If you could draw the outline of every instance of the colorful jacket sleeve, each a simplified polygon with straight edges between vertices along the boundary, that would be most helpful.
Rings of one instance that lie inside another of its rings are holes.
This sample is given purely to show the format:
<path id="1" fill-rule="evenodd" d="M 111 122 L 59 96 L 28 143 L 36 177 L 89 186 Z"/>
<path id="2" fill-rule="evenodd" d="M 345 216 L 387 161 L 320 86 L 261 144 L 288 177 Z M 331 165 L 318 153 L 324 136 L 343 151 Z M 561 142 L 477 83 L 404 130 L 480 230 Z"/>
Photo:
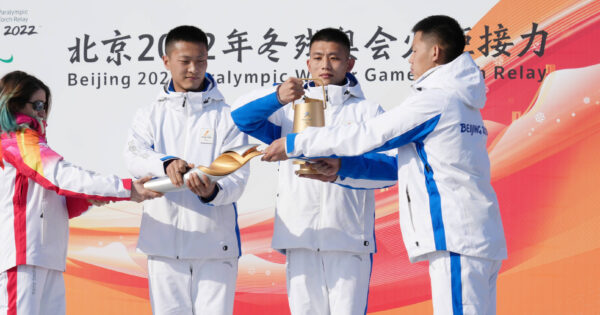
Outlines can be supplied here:
<path id="1" fill-rule="evenodd" d="M 265 143 L 269 144 L 275 140 L 281 137 L 281 123 L 277 113 L 282 107 L 277 98 L 276 93 L 274 88 L 269 88 L 252 93 L 247 96 L 239 98 L 236 102 L 237 108 L 231 114 L 233 120 L 241 131 L 254 137 Z"/>
<path id="2" fill-rule="evenodd" d="M 14 137 L 4 137 L 2 143 L 4 160 L 13 165 L 17 170 L 43 187 L 67 198 L 67 204 L 70 218 L 79 215 L 90 206 L 86 199 L 106 201 L 130 200 L 131 179 L 121 179 L 116 176 L 107 176 L 83 169 L 68 162 L 55 152 L 38 136 L 37 132 L 27 129 L 10 134 Z"/>
<path id="3" fill-rule="evenodd" d="M 390 111 L 359 124 L 347 126 L 333 126 L 317 128 L 309 127 L 301 133 L 287 135 L 286 146 L 286 151 L 289 157 L 326 157 L 357 156 L 365 153 L 380 152 L 396 148 L 411 142 L 419 143 L 434 130 L 441 116 L 442 109 L 435 104 L 443 104 L 445 100 L 435 95 L 422 95 L 428 92 L 424 92 L 419 95 L 410 97 L 404 102 Z"/>
<path id="4" fill-rule="evenodd" d="M 124 155 L 127 168 L 132 175 L 138 178 L 148 176 L 156 177 L 165 175 L 164 162 L 177 158 L 161 153 L 154 151 L 154 142 L 153 131 L 155 128 L 151 125 L 150 114 L 150 110 L 146 108 L 141 108 L 136 114 L 132 126 L 129 131 Z"/>

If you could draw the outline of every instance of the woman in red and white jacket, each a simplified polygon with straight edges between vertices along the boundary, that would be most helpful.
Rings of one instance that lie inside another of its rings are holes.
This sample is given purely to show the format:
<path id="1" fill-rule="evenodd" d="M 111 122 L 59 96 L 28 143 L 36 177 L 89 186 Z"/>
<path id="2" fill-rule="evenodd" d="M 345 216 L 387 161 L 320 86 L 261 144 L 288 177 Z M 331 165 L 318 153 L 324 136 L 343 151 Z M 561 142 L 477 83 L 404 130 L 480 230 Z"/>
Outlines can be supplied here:
<path id="1" fill-rule="evenodd" d="M 157 197 L 161 194 L 144 189 L 143 184 L 148 178 L 132 182 L 132 179 L 121 179 L 116 176 L 106 176 L 80 168 L 66 161 L 48 146 L 45 137 L 45 120 L 50 108 L 50 90 L 42 81 L 24 72 L 16 71 L 4 75 L 0 82 L 0 314 L 65 314 L 65 287 L 62 273 L 65 269 L 69 229 L 68 219 L 80 215 L 93 204 L 102 204 L 112 201 L 127 200 L 140 201 Z"/>

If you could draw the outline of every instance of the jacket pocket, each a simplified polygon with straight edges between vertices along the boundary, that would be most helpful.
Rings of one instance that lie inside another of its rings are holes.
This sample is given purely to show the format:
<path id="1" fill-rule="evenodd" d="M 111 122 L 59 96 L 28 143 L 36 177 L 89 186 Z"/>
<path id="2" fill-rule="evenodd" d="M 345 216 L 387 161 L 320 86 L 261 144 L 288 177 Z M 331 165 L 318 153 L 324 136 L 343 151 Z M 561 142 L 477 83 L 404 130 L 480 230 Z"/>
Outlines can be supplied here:
<path id="1" fill-rule="evenodd" d="M 42 207 L 40 216 L 41 222 L 41 243 L 44 244 L 45 235 L 46 227 L 46 219 L 44 216 L 44 207 L 43 209 Z"/>
<path id="2" fill-rule="evenodd" d="M 413 213 L 411 200 L 409 190 L 407 185 L 405 190 L 407 202 L 408 210 L 410 221 L 411 227 L 414 233 L 416 230 L 414 222 L 414 217 Z"/>

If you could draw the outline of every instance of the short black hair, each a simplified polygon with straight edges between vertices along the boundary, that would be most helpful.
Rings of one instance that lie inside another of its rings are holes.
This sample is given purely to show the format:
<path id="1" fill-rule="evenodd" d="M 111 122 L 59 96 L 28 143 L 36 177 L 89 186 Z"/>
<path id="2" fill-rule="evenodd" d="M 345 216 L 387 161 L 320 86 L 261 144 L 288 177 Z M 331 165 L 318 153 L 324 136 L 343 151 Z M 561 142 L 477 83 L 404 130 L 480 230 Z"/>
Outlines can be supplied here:
<path id="1" fill-rule="evenodd" d="M 183 25 L 174 28 L 168 32 L 165 41 L 165 51 L 168 56 L 172 46 L 175 42 L 182 41 L 203 44 L 208 48 L 208 40 L 206 34 L 200 29 L 194 26 L 187 25 Z"/>
<path id="2" fill-rule="evenodd" d="M 339 44 L 346 48 L 349 55 L 351 46 L 350 41 L 348 37 L 345 33 L 338 29 L 332 28 L 326 28 L 320 30 L 313 35 L 310 41 L 309 49 L 313 44 L 313 43 L 317 41 L 334 42 Z"/>
<path id="3" fill-rule="evenodd" d="M 436 43 L 441 47 L 442 51 L 443 63 L 449 63 L 463 53 L 466 43 L 464 34 L 462 28 L 456 20 L 448 16 L 442 15 L 433 15 L 435 16 L 430 16 L 416 23 L 412 30 L 413 34 L 421 30 L 423 36 L 427 37 L 431 36 L 435 38 Z"/>

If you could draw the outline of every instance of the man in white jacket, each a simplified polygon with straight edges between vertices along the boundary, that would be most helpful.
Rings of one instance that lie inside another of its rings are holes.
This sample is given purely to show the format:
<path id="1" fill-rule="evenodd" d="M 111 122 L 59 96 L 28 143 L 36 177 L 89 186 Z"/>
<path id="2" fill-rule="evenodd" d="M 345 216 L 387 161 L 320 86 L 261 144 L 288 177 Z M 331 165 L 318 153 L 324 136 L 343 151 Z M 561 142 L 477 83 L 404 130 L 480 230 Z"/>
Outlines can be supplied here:
<path id="1" fill-rule="evenodd" d="M 302 156 L 352 156 L 398 148 L 398 166 L 400 222 L 405 245 L 411 262 L 428 260 L 431 283 L 434 314 L 496 314 L 496 282 L 502 259 L 507 257 L 506 244 L 497 199 L 490 182 L 490 164 L 486 149 L 487 130 L 484 125 L 480 112 L 485 103 L 485 85 L 479 69 L 468 53 L 464 53 L 465 39 L 460 25 L 452 18 L 445 16 L 430 16 L 417 23 L 413 29 L 415 33 L 410 61 L 416 81 L 413 85 L 413 95 L 389 112 L 360 124 L 307 129 L 300 134 L 290 134 L 285 138 L 276 140 L 268 149 L 264 159 L 273 161 Z"/>
<path id="2" fill-rule="evenodd" d="M 151 301 L 154 314 L 232 314 L 238 262 L 241 253 L 237 211 L 235 201 L 242 195 L 250 170 L 246 166 L 215 182 L 194 175 L 186 182 L 187 190 L 166 193 L 164 197 L 145 203 L 137 249 L 148 255 L 148 273 Z M 195 165 L 207 166 L 224 151 L 247 143 L 247 136 L 239 131 L 231 119 L 230 110 L 211 75 L 206 73 L 208 53 L 207 36 L 199 29 L 192 26 L 179 26 L 168 32 L 165 43 L 166 53 L 163 60 L 172 77 L 169 85 L 165 86 L 154 103 L 138 111 L 129 133 L 125 156 L 129 171 L 135 176 L 169 176 L 174 185 L 181 187 L 184 183 L 182 175 Z"/>
<path id="3" fill-rule="evenodd" d="M 324 315 L 329 314 L 366 314 L 368 290 L 372 264 L 372 255 L 376 250 L 374 230 L 375 213 L 373 188 L 389 186 L 395 183 L 396 157 L 377 153 L 367 157 L 335 159 L 321 162 L 333 169 L 330 176 L 317 176 L 322 182 L 297 177 L 294 173 L 298 166 L 289 161 L 282 162 L 279 167 L 279 181 L 272 247 L 286 254 L 287 284 L 289 305 L 292 314 Z M 384 113 L 379 105 L 366 100 L 355 77 L 349 73 L 355 62 L 350 56 L 350 41 L 341 30 L 328 28 L 315 33 L 310 42 L 310 55 L 307 64 L 312 77 L 321 79 L 327 91 L 325 125 L 340 125 L 355 124 Z M 305 95 L 315 99 L 323 99 L 323 88 L 312 83 L 304 85 L 301 79 L 291 78 L 279 86 L 256 91 L 242 97 L 237 101 L 232 116 L 239 129 L 267 143 L 292 132 L 294 112 L 291 102 Z M 357 173 L 357 169 L 369 172 L 371 177 L 381 181 L 353 179 L 345 177 Z"/>

